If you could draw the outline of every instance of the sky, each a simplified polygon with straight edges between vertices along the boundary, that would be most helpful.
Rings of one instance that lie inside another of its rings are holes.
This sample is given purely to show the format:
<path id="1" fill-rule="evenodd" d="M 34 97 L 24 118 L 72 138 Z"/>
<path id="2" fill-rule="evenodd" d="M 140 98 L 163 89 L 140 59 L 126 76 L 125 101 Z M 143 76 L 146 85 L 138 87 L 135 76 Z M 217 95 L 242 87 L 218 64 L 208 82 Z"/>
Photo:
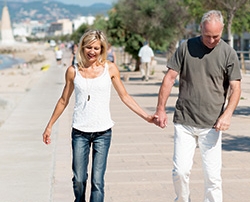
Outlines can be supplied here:
<path id="1" fill-rule="evenodd" d="M 69 0 L 71 1 L 67 0 L 52 0 L 54 1 L 58 1 L 65 4 L 73 4 L 83 6 L 89 6 L 96 3 L 102 3 L 111 4 L 116 2 L 119 0 Z M 40 1 L 38 0 L 13 0 L 11 1 L 27 2 L 36 1 Z M 5 1 L 8 2 L 8 0 Z"/>
<path id="2" fill-rule="evenodd" d="M 89 6 L 96 3 L 102 3 L 111 4 L 117 2 L 117 0 L 70 0 L 72 1 L 66 0 L 56 0 L 65 4 L 76 4 L 82 6 Z"/>

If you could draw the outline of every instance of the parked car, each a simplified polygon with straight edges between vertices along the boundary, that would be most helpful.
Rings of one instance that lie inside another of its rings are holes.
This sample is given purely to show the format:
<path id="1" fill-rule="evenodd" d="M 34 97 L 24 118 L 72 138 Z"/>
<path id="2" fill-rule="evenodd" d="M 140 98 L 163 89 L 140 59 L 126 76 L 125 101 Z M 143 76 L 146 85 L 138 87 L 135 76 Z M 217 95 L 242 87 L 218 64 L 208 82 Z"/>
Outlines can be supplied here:
<path id="1" fill-rule="evenodd" d="M 49 45 L 50 43 L 50 47 L 55 47 L 56 45 L 56 44 L 55 40 L 50 40 Z"/>

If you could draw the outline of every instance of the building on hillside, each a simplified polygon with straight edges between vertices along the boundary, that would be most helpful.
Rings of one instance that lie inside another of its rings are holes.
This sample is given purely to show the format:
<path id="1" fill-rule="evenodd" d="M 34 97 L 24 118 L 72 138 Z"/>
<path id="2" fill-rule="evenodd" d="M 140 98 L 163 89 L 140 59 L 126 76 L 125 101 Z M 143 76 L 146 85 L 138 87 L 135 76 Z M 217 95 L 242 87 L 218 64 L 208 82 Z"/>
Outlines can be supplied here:
<path id="1" fill-rule="evenodd" d="M 13 33 L 16 38 L 23 38 L 28 37 L 39 38 L 43 38 L 46 36 L 48 28 L 49 25 L 47 24 L 42 23 L 38 21 L 32 21 L 28 20 L 21 23 L 13 23 Z"/>
<path id="2" fill-rule="evenodd" d="M 72 22 L 68 19 L 61 19 L 56 22 L 51 23 L 48 30 L 48 35 L 51 36 L 58 36 L 63 35 L 72 34 L 73 30 L 72 26 Z"/>

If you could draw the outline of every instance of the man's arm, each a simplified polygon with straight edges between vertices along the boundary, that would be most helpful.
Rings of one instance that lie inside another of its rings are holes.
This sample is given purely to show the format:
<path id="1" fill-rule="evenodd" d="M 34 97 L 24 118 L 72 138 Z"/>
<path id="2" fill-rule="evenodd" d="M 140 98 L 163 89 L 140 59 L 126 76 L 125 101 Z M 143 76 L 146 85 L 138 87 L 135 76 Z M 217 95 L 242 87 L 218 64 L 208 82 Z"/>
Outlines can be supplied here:
<path id="1" fill-rule="evenodd" d="M 154 123 L 160 127 L 163 128 L 167 125 L 168 122 L 166 113 L 165 108 L 167 101 L 168 98 L 171 92 L 172 86 L 174 85 L 176 77 L 178 76 L 178 72 L 175 71 L 171 69 L 169 69 L 163 79 L 163 81 L 159 91 L 158 100 L 155 116 Z"/>
<path id="2" fill-rule="evenodd" d="M 240 80 L 236 80 L 234 81 L 230 81 L 230 90 L 229 94 L 228 103 L 223 113 L 218 119 L 214 127 L 217 131 L 222 130 L 220 131 L 224 131 L 228 129 L 230 125 L 231 121 L 231 116 L 232 118 L 233 113 L 237 106 L 239 102 L 241 94 L 241 82 Z"/>

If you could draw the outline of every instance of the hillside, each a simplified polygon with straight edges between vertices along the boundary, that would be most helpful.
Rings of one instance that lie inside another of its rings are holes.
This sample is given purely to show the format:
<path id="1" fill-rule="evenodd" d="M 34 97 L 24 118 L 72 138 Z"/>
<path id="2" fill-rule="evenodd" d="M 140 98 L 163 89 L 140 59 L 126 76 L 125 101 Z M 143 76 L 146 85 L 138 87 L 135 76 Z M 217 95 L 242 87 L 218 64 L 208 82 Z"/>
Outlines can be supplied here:
<path id="1" fill-rule="evenodd" d="M 86 7 L 75 5 L 67 5 L 59 2 L 53 1 L 44 1 L 24 2 L 8 1 L 7 4 L 12 22 L 16 22 L 17 23 L 21 22 L 25 20 L 37 20 L 46 23 L 54 22 L 58 19 L 66 18 L 73 19 L 79 16 L 83 16 L 94 15 L 92 16 L 101 15 L 107 15 L 107 12 L 112 6 L 108 4 L 94 4 L 90 6 Z M 2 9 L 6 1 L 0 1 L 0 16 L 2 16 Z"/>

